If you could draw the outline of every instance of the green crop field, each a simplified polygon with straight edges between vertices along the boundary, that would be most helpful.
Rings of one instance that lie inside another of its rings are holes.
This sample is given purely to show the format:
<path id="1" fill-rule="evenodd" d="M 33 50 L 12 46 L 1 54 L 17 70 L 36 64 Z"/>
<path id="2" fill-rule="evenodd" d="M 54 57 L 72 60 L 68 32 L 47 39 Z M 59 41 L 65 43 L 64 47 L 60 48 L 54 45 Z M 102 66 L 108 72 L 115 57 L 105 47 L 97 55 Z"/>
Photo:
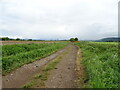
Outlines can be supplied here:
<path id="1" fill-rule="evenodd" d="M 51 43 L 47 44 L 49 43 L 32 44 L 24 44 L 8 45 L 3 45 L 2 48 L 2 74 L 5 75 L 5 74 L 10 72 L 15 69 L 25 64 L 30 63 L 36 60 L 40 59 L 49 55 L 55 52 L 60 49 L 65 47 L 68 44 L 65 42 L 63 43 Z"/>
<path id="2" fill-rule="evenodd" d="M 79 46 L 82 51 L 82 62 L 81 62 L 85 68 L 85 76 L 86 80 L 85 84 L 85 88 L 118 88 L 120 83 L 119 82 L 120 75 L 119 68 L 120 68 L 119 57 L 118 53 L 119 53 L 118 49 L 118 45 L 120 45 L 116 42 L 86 42 L 83 41 L 79 42 L 74 42 L 70 45 L 74 44 L 77 46 Z M 2 74 L 5 75 L 6 75 L 16 69 L 24 65 L 35 61 L 48 56 L 57 51 L 67 46 L 68 44 L 68 42 L 58 42 L 56 43 L 40 43 L 22 44 L 8 45 L 4 45 L 0 47 L 1 54 L 0 59 L 0 68 L 2 68 Z M 2 56 L 2 60 L 1 58 Z"/>
<path id="3" fill-rule="evenodd" d="M 119 44 L 119 42 L 90 42 L 88 43 L 100 44 Z"/>
<path id="4" fill-rule="evenodd" d="M 85 70 L 87 75 L 87 79 L 88 81 L 86 87 L 91 88 L 118 88 L 119 84 L 119 80 L 120 72 L 119 73 L 120 64 L 118 58 L 118 43 L 102 42 L 81 42 L 79 43 L 75 43 L 75 45 L 78 45 L 82 50 L 83 57 L 82 62 L 85 67 Z"/>

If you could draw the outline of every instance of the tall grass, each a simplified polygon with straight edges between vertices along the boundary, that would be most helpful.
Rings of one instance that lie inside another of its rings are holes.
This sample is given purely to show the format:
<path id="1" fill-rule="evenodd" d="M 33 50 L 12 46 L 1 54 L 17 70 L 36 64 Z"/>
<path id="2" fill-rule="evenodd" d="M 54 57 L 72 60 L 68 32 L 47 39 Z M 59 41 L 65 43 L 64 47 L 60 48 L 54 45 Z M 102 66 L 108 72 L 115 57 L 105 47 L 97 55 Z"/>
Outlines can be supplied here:
<path id="1" fill-rule="evenodd" d="M 5 74 L 10 72 L 15 69 L 25 64 L 30 63 L 36 60 L 40 59 L 49 55 L 66 46 L 68 44 L 66 43 L 55 43 L 51 44 L 47 44 L 49 45 L 45 44 L 37 44 L 25 45 L 27 44 L 19 45 L 10 45 L 9 47 L 7 44 L 5 48 L 5 45 L 3 51 L 5 55 L 3 55 L 2 60 L 2 67 L 3 75 L 5 75 Z M 11 53 L 12 51 L 8 49 L 11 49 L 11 47 L 15 48 L 14 52 L 11 54 L 9 54 L 9 52 Z M 24 48 L 25 47 L 27 48 Z M 17 51 L 18 50 L 20 51 Z"/>
<path id="2" fill-rule="evenodd" d="M 40 49 L 40 48 L 44 48 L 44 47 L 52 45 L 53 44 L 46 44 L 48 43 L 44 44 L 46 43 L 36 44 L 32 43 L 34 44 L 24 44 L 10 45 L 3 45 L 2 48 L 2 55 L 3 57 L 8 56 L 15 55 L 19 53 L 26 52 L 33 50 Z"/>
<path id="3" fill-rule="evenodd" d="M 120 64 L 118 58 L 118 44 L 111 44 L 107 43 L 103 44 L 105 43 L 100 44 L 102 43 L 86 42 L 79 42 L 81 43 L 76 43 L 76 45 L 80 46 L 80 47 L 82 50 L 83 54 L 83 58 L 82 62 L 85 66 L 85 68 L 87 75 L 88 80 L 87 85 L 87 87 L 92 88 L 118 88 L 119 84 L 119 80 L 120 72 L 119 73 Z"/>

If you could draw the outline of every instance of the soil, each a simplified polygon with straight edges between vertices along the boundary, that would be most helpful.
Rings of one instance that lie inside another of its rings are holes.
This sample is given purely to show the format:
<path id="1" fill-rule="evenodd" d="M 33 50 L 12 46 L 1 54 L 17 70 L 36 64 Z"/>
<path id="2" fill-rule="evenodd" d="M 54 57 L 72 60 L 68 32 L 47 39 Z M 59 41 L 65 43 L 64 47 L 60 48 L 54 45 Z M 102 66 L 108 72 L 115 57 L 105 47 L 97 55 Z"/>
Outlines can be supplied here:
<path id="1" fill-rule="evenodd" d="M 55 70 L 51 72 L 51 74 L 48 79 L 45 83 L 45 87 L 48 88 L 74 88 L 78 87 L 76 85 L 76 80 L 75 65 L 77 52 L 78 48 L 72 45 L 69 47 L 71 48 L 68 54 L 65 55 L 60 63 L 57 65 Z"/>

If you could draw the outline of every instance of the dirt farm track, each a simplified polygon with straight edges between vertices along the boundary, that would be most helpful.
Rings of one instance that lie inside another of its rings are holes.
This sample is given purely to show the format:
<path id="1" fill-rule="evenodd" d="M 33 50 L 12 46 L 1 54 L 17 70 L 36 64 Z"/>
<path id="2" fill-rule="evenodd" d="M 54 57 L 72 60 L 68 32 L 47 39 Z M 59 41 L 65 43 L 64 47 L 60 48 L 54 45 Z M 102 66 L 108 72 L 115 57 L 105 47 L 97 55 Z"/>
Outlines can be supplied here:
<path id="1" fill-rule="evenodd" d="M 57 58 L 58 56 L 61 59 L 60 64 L 59 62 L 57 66 L 56 66 L 54 70 L 50 71 L 50 75 L 46 81 L 43 83 L 45 84 L 42 88 L 76 88 L 77 86 L 77 85 L 75 81 L 76 81 L 75 67 L 76 63 L 76 57 L 78 49 L 76 46 L 72 45 L 68 45 L 67 47 L 47 57 L 40 60 L 38 60 L 34 62 L 23 66 L 14 71 L 9 74 L 5 76 L 3 76 L 3 82 L 2 80 L 3 86 L 3 88 L 19 88 L 21 87 L 32 80 L 34 75 L 40 72 L 41 68 L 48 63 L 48 62 L 53 60 Z M 41 88 L 41 87 L 41 85 L 34 85 L 33 88 Z M 37 67 L 34 66 L 38 65 L 37 66 Z"/>

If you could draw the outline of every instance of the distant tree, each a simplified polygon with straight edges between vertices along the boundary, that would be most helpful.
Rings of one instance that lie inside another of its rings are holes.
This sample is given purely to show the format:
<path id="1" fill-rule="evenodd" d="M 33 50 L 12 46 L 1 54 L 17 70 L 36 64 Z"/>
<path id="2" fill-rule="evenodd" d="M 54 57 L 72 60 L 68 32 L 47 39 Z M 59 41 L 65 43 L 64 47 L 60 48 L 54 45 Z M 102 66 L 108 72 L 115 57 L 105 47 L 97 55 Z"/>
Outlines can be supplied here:
<path id="1" fill-rule="evenodd" d="M 8 37 L 2 37 L 2 40 L 5 41 L 10 40 Z"/>
<path id="2" fill-rule="evenodd" d="M 73 39 L 76 41 L 78 41 L 78 38 Z"/>
<path id="3" fill-rule="evenodd" d="M 70 38 L 70 41 L 78 41 L 78 38 Z"/>
<path id="4" fill-rule="evenodd" d="M 22 39 L 18 38 L 16 40 L 18 41 Z"/>
<path id="5" fill-rule="evenodd" d="M 74 38 L 70 38 L 70 41 L 75 41 Z"/>
<path id="6" fill-rule="evenodd" d="M 28 41 L 32 41 L 32 39 L 28 39 Z"/>

